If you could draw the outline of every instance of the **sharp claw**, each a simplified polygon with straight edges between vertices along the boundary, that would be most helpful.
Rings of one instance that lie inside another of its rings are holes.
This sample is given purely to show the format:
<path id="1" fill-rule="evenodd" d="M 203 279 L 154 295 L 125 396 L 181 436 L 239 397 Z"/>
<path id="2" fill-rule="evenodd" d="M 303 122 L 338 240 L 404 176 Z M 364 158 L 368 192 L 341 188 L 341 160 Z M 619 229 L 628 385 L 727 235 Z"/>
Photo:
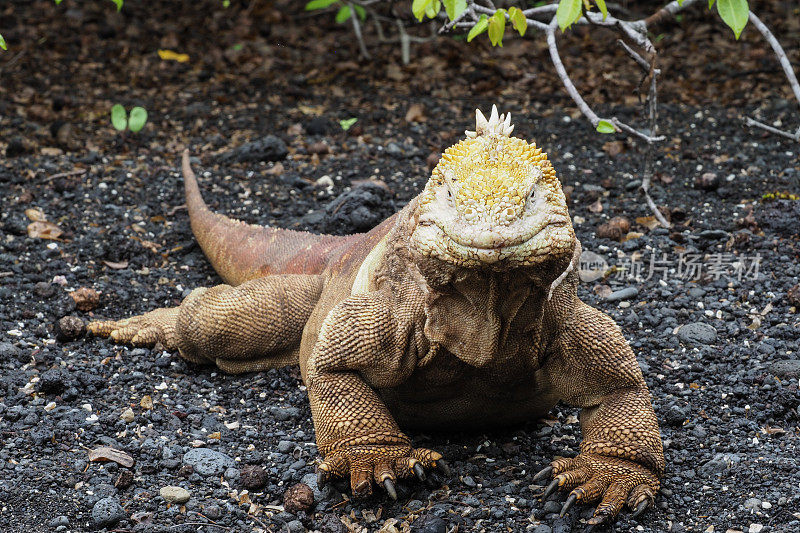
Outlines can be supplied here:
<path id="1" fill-rule="evenodd" d="M 383 482 L 383 484 L 388 494 L 391 499 L 396 501 L 398 497 L 397 494 L 394 483 L 390 478 L 386 478 Z"/>
<path id="2" fill-rule="evenodd" d="M 416 476 L 419 480 L 423 482 L 426 480 L 426 476 L 423 468 L 421 464 L 416 462 L 413 466 L 413 470 Z"/>
<path id="3" fill-rule="evenodd" d="M 609 519 L 608 515 L 602 514 L 600 515 L 596 515 L 590 518 L 587 522 L 590 526 L 591 527 L 602 525 L 604 523 Z"/>
<path id="4" fill-rule="evenodd" d="M 539 471 L 533 478 L 533 482 L 536 482 L 548 477 L 552 474 L 553 470 L 553 466 L 547 466 L 547 467 Z"/>
<path id="5" fill-rule="evenodd" d="M 436 462 L 436 467 L 440 469 L 444 475 L 449 477 L 451 475 L 451 471 L 446 461 L 442 459 L 441 459 Z"/>
<path id="6" fill-rule="evenodd" d="M 368 480 L 364 480 L 356 486 L 353 492 L 355 497 L 366 497 L 370 495 L 372 491 L 371 490 L 371 482 Z"/>
<path id="7" fill-rule="evenodd" d="M 544 500 L 548 498 L 552 493 L 556 491 L 559 485 L 559 479 L 553 479 L 553 480 L 547 487 L 544 492 L 542 496 L 542 500 Z"/>
<path id="8" fill-rule="evenodd" d="M 577 494 L 570 494 L 563 506 L 560 512 L 560 516 L 563 517 L 575 503 L 577 500 Z"/>
<path id="9" fill-rule="evenodd" d="M 636 508 L 632 514 L 632 518 L 636 518 L 641 514 L 649 507 L 650 503 L 650 501 L 646 499 L 638 504 Z"/>

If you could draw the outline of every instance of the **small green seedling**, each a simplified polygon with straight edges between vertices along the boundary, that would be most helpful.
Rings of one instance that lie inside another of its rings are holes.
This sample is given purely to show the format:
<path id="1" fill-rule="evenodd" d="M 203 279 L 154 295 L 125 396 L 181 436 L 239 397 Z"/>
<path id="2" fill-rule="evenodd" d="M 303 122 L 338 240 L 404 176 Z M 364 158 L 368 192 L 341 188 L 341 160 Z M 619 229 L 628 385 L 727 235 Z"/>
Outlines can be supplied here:
<path id="1" fill-rule="evenodd" d="M 349 130 L 357 121 L 359 119 L 355 118 L 347 118 L 349 119 L 344 119 L 339 121 L 339 123 L 341 127 L 345 132 Z"/>
<path id="2" fill-rule="evenodd" d="M 1 34 L 0 37 L 0 48 L 3 50 L 7 50 L 7 46 L 5 41 Z"/>
<path id="3" fill-rule="evenodd" d="M 111 114 L 111 118 L 112 124 L 116 130 L 121 131 L 129 130 L 134 133 L 138 132 L 143 128 L 147 121 L 147 112 L 144 108 L 136 106 L 131 109 L 130 116 L 128 117 L 125 109 L 121 104 L 116 104 L 112 107 Z"/>

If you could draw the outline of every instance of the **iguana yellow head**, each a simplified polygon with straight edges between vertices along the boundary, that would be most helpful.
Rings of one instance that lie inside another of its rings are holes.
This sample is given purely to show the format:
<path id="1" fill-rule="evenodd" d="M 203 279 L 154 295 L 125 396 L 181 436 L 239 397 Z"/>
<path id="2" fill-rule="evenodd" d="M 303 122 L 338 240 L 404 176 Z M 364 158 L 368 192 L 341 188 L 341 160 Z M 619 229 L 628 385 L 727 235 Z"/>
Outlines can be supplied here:
<path id="1" fill-rule="evenodd" d="M 545 153 L 533 143 L 509 135 L 513 129 L 509 115 L 499 115 L 494 105 L 489 119 L 476 109 L 476 131 L 466 131 L 466 138 L 444 152 L 420 197 L 417 224 L 412 235 L 412 245 L 422 254 L 456 265 L 471 268 L 489 266 L 502 269 L 534 265 L 572 253 L 575 245 L 575 237 L 561 185 L 552 166 Z"/>

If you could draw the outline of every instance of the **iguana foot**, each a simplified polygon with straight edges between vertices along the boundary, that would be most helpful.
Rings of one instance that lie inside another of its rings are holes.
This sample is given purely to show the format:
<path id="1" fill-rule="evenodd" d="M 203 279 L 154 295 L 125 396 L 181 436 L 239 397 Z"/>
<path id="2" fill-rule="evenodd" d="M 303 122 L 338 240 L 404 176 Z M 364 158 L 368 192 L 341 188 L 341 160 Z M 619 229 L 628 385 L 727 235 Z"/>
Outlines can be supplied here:
<path id="1" fill-rule="evenodd" d="M 627 460 L 590 453 L 582 453 L 574 458 L 563 458 L 555 461 L 534 476 L 534 481 L 553 476 L 553 480 L 545 490 L 542 498 L 545 499 L 556 490 L 571 491 L 561 511 L 562 516 L 576 503 L 591 503 L 600 500 L 593 517 L 587 522 L 592 526 L 612 521 L 626 504 L 632 510 L 634 518 L 651 506 L 659 487 L 659 481 L 656 475 L 645 467 Z"/>
<path id="2" fill-rule="evenodd" d="M 335 478 L 350 476 L 351 488 L 354 496 L 363 497 L 372 495 L 372 482 L 383 486 L 388 494 L 394 500 L 398 499 L 394 483 L 398 479 L 416 477 L 421 481 L 426 481 L 425 469 L 437 467 L 448 475 L 450 470 L 439 453 L 425 448 L 413 448 L 407 445 L 365 444 L 336 449 L 326 454 L 325 458 L 318 466 L 318 485 L 322 485 Z"/>
<path id="3" fill-rule="evenodd" d="M 162 308 L 151 311 L 145 314 L 117 321 L 92 321 L 87 327 L 88 331 L 97 336 L 108 337 L 117 343 L 128 343 L 134 346 L 152 346 L 159 342 L 171 351 L 177 348 L 175 332 L 178 316 L 179 308 Z"/>

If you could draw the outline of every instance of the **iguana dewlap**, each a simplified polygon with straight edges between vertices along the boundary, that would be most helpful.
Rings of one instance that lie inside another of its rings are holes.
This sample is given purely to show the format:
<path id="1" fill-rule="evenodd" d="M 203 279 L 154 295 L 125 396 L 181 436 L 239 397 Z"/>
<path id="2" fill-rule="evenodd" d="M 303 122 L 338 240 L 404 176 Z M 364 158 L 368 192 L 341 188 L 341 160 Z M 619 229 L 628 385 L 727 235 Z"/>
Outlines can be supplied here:
<path id="1" fill-rule="evenodd" d="M 366 234 L 337 237 L 248 225 L 209 211 L 201 197 L 185 151 L 183 165 L 187 203 L 193 232 L 210 261 L 226 284 L 196 289 L 178 306 L 119 321 L 90 323 L 92 333 L 135 345 L 161 343 L 192 362 L 211 362 L 228 372 L 249 372 L 299 363 L 308 390 L 319 451 L 324 459 L 318 467 L 322 479 L 349 476 L 354 493 L 369 494 L 375 481 L 395 497 L 394 478 L 424 476 L 424 470 L 442 462 L 438 452 L 414 447 L 403 430 L 421 428 L 453 429 L 525 422 L 545 415 L 559 400 L 581 408 L 582 443 L 577 457 L 556 460 L 533 479 L 555 476 L 544 497 L 558 489 L 571 492 L 563 511 L 576 502 L 599 502 L 591 524 L 613 519 L 625 504 L 639 513 L 653 502 L 664 468 L 662 445 L 650 397 L 632 350 L 611 318 L 577 299 L 576 262 L 580 252 L 558 178 L 547 156 L 534 144 L 511 136 L 510 117 L 499 116 L 495 107 L 488 122 L 478 111 L 476 131 L 445 151 L 421 194 L 398 213 Z"/>

